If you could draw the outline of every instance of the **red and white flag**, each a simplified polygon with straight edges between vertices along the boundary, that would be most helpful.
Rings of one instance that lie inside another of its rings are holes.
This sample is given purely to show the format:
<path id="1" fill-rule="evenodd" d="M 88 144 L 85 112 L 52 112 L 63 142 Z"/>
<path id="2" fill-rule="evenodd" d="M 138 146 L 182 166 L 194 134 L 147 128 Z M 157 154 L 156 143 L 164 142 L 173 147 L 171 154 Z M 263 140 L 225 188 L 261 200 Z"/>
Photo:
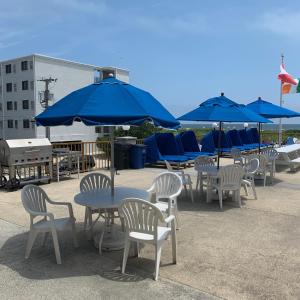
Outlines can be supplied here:
<path id="1" fill-rule="evenodd" d="M 284 64 L 281 64 L 280 67 L 280 74 L 278 75 L 278 79 L 281 80 L 282 83 L 288 83 L 294 85 L 298 85 L 298 82 L 289 74 L 287 72 L 284 67 Z"/>

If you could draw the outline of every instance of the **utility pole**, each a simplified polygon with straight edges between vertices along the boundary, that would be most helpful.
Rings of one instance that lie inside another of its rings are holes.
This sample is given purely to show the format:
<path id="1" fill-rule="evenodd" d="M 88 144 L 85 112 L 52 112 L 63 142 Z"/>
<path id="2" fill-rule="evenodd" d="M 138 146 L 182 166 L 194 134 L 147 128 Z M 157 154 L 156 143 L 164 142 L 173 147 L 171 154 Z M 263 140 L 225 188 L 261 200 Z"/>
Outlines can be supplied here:
<path id="1" fill-rule="evenodd" d="M 45 109 L 47 109 L 49 106 L 50 95 L 49 90 L 49 84 L 57 81 L 57 78 L 52 78 L 51 76 L 48 78 L 41 77 L 43 78 L 37 81 L 41 81 L 45 83 L 44 99 L 42 99 L 40 100 L 41 106 Z M 45 127 L 45 135 L 49 140 L 50 142 L 50 127 Z"/>

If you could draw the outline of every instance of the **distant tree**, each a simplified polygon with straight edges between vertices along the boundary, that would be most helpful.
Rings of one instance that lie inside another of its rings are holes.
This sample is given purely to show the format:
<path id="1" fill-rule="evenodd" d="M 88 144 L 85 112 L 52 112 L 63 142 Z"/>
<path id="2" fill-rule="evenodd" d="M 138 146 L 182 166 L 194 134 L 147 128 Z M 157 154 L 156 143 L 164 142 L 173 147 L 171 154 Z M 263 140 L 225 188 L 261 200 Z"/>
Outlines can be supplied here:
<path id="1" fill-rule="evenodd" d="M 124 136 L 131 136 L 136 137 L 139 139 L 143 139 L 153 134 L 154 133 L 162 131 L 162 129 L 156 127 L 152 124 L 147 122 L 139 126 L 130 126 L 130 128 L 127 132 L 127 130 L 123 130 L 122 127 L 119 127 L 119 128 L 115 130 L 115 136 L 119 137 Z"/>

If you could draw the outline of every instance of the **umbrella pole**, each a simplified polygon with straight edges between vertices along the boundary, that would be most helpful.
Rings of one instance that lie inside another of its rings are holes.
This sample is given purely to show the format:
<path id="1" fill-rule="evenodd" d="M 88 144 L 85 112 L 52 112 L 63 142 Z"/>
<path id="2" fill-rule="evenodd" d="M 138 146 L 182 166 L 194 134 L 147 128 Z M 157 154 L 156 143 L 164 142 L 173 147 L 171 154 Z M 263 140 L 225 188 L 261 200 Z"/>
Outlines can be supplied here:
<path id="1" fill-rule="evenodd" d="M 218 143 L 218 147 L 217 162 L 217 169 L 219 169 L 220 159 L 221 150 L 220 152 L 221 145 L 221 139 L 222 127 L 222 123 L 220 120 L 219 124 L 219 128 Z"/>
<path id="2" fill-rule="evenodd" d="M 259 121 L 258 125 L 259 135 L 259 155 L 261 152 L 261 124 Z"/>
<path id="3" fill-rule="evenodd" d="M 111 161 L 110 168 L 111 186 L 111 195 L 114 196 L 114 177 L 115 173 L 114 162 L 114 128 L 112 125 L 110 128 L 110 136 L 111 154 Z"/>

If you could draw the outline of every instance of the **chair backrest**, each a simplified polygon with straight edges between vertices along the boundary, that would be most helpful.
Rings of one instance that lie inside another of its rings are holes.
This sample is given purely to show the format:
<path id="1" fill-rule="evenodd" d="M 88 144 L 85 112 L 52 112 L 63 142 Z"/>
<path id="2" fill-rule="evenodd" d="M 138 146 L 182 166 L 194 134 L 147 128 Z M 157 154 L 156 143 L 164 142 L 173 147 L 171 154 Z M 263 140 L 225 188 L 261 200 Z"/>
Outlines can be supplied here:
<path id="1" fill-rule="evenodd" d="M 165 161 L 165 162 L 167 169 L 169 172 L 173 172 L 173 169 L 170 163 L 166 160 Z"/>
<path id="2" fill-rule="evenodd" d="M 262 154 L 264 154 L 268 159 L 269 160 L 275 160 L 278 156 L 279 155 L 276 149 L 272 148 L 268 148 L 270 149 L 264 149 L 262 150 Z"/>
<path id="3" fill-rule="evenodd" d="M 240 165 L 234 164 L 232 165 L 228 165 L 221 168 L 218 173 L 218 177 L 220 181 L 220 185 L 223 186 L 233 186 L 233 185 L 238 187 L 241 185 L 241 181 L 244 174 L 244 170 L 243 169 Z"/>
<path id="4" fill-rule="evenodd" d="M 251 154 L 247 156 L 247 161 L 249 161 L 254 158 L 257 158 L 259 161 L 259 166 L 258 171 L 265 171 L 267 166 L 268 161 L 267 157 L 263 154 Z"/>
<path id="5" fill-rule="evenodd" d="M 212 166 L 216 165 L 215 164 L 214 161 L 211 157 L 207 156 L 199 156 L 195 158 L 194 163 L 194 169 L 197 170 L 201 169 L 201 167 Z"/>
<path id="6" fill-rule="evenodd" d="M 48 196 L 47 195 L 43 189 L 37 186 L 30 184 L 25 186 L 24 186 L 21 192 L 21 197 L 22 203 L 25 209 L 29 214 L 32 212 L 47 212 L 46 200 L 47 201 L 48 200 Z"/>
<path id="7" fill-rule="evenodd" d="M 177 174 L 173 172 L 164 172 L 156 177 L 153 182 L 154 190 L 156 194 L 156 198 L 166 198 L 175 197 L 179 195 L 181 193 L 183 185 L 182 186 L 182 181 L 181 177 Z"/>
<path id="8" fill-rule="evenodd" d="M 124 219 L 125 227 L 125 232 L 133 232 L 131 231 L 143 233 L 150 234 L 156 237 L 157 235 L 157 231 L 158 221 L 164 222 L 163 214 L 161 212 L 156 206 L 151 203 L 147 201 L 135 198 L 128 198 L 123 200 L 119 208 L 119 212 L 120 216 Z"/>
<path id="9" fill-rule="evenodd" d="M 257 158 L 253 158 L 251 159 L 245 164 L 244 169 L 246 174 L 254 174 L 258 171 L 259 167 L 259 159 Z"/>
<path id="10" fill-rule="evenodd" d="M 90 173 L 82 178 L 80 184 L 80 191 L 82 192 L 86 192 L 94 190 L 102 189 L 111 187 L 111 180 L 108 176 L 101 173 Z"/>

